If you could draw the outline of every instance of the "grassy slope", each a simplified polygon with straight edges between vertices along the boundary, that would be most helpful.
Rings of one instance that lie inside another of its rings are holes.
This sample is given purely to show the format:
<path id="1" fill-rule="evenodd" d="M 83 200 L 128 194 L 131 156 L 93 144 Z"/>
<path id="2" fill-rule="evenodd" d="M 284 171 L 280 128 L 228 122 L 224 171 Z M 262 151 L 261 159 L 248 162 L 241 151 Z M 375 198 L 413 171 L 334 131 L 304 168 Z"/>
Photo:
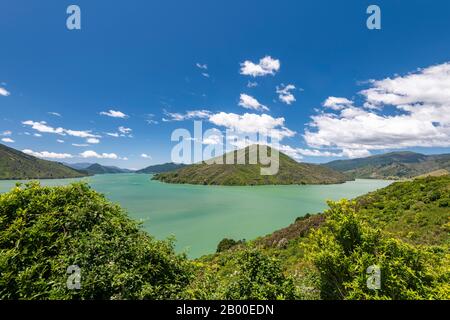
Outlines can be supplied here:
<path id="1" fill-rule="evenodd" d="M 0 144 L 0 179 L 30 179 L 53 178 L 67 178 L 82 177 L 88 175 L 84 173 L 55 162 L 39 159 L 30 155 L 28 155 L 12 148 Z"/>
<path id="2" fill-rule="evenodd" d="M 341 173 L 325 167 L 317 165 L 304 163 L 298 163 L 283 153 L 279 152 L 279 172 L 275 175 L 261 175 L 260 168 L 268 166 L 263 166 L 259 163 L 255 164 L 249 164 L 249 146 L 245 150 L 245 164 L 209 164 L 203 163 L 190 165 L 175 171 L 155 175 L 153 179 L 171 183 L 182 183 L 212 185 L 255 185 L 278 184 L 284 185 L 289 184 L 328 184 L 345 182 L 350 179 Z M 239 151 L 234 151 L 234 156 L 237 160 Z M 224 160 L 226 156 L 222 156 Z"/>
<path id="3" fill-rule="evenodd" d="M 410 152 L 394 152 L 365 158 L 345 160 L 339 160 L 330 162 L 324 165 L 356 178 L 376 178 L 383 179 L 387 178 L 391 179 L 410 178 L 440 169 L 450 170 L 450 154 L 434 155 L 426 155 Z"/>

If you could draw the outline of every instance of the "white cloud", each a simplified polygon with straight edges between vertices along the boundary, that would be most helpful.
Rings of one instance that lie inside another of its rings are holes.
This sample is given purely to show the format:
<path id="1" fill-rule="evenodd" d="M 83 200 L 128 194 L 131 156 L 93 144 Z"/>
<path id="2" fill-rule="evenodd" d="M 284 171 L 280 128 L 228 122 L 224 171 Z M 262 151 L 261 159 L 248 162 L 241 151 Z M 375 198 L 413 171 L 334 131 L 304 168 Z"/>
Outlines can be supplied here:
<path id="1" fill-rule="evenodd" d="M 261 76 L 269 75 L 274 75 L 280 68 L 280 62 L 278 59 L 274 59 L 269 56 L 265 56 L 264 58 L 260 59 L 258 65 L 252 62 L 247 60 L 241 63 L 241 67 L 240 74 L 245 75 L 249 75 L 254 77 Z"/>
<path id="2" fill-rule="evenodd" d="M 23 152 L 30 155 L 41 158 L 58 159 L 59 159 L 73 158 L 73 155 L 66 153 L 59 153 L 44 151 L 40 152 L 36 152 L 32 150 L 28 149 L 25 149 L 21 151 Z"/>
<path id="3" fill-rule="evenodd" d="M 119 133 L 105 133 L 109 136 L 116 137 L 119 137 Z"/>
<path id="4" fill-rule="evenodd" d="M 282 84 L 281 86 L 277 86 L 276 89 L 276 91 L 279 95 L 279 100 L 289 105 L 296 101 L 296 99 L 294 95 L 292 94 L 291 90 L 295 90 L 296 87 L 294 85 L 290 84 L 289 84 L 285 86 Z"/>
<path id="5" fill-rule="evenodd" d="M 247 133 L 251 134 L 258 133 L 281 140 L 286 137 L 291 137 L 295 135 L 295 132 L 289 129 L 284 126 L 285 118 L 274 118 L 266 114 L 262 114 L 262 115 L 245 113 L 244 115 L 240 115 L 233 113 L 220 112 L 211 116 L 209 119 L 210 122 L 216 125 L 225 127 L 234 130 L 238 133 Z"/>
<path id="6" fill-rule="evenodd" d="M 446 63 L 419 70 L 417 72 L 370 82 L 371 87 L 360 92 L 366 100 L 363 107 L 357 107 L 347 103 L 338 108 L 333 108 L 338 113 L 323 113 L 313 116 L 310 124 L 311 128 L 305 131 L 305 140 L 311 147 L 334 147 L 341 148 L 346 156 L 364 156 L 369 154 L 370 150 L 393 149 L 416 147 L 450 147 L 450 63 Z M 394 106 L 394 111 L 384 112 L 386 105 Z M 367 108 L 368 103 L 376 108 Z"/>
<path id="7" fill-rule="evenodd" d="M 23 121 L 22 124 L 29 126 L 33 129 L 40 132 L 45 133 L 49 133 L 63 135 L 67 135 L 84 138 L 96 138 L 100 137 L 100 136 L 92 134 L 91 131 L 82 131 L 60 128 L 62 127 L 54 128 L 50 126 L 44 121 L 37 122 L 30 120 L 26 120 L 28 121 Z"/>
<path id="8" fill-rule="evenodd" d="M 0 87 L 0 96 L 9 96 L 10 94 L 10 92 L 5 89 L 6 88 Z"/>
<path id="9" fill-rule="evenodd" d="M 125 127 L 121 126 L 118 128 L 119 132 L 121 132 L 123 134 L 128 134 L 132 132 L 132 129 L 130 128 Z"/>
<path id="10" fill-rule="evenodd" d="M 63 143 L 66 141 L 59 139 L 55 140 L 59 143 Z"/>
<path id="11" fill-rule="evenodd" d="M 209 69 L 208 68 L 207 64 L 196 63 L 196 66 L 201 69 L 205 70 Z"/>
<path id="12" fill-rule="evenodd" d="M 118 110 L 107 110 L 109 111 L 104 111 L 100 112 L 100 115 L 103 115 L 115 118 L 126 118 L 129 116 Z"/>
<path id="13" fill-rule="evenodd" d="M 3 138 L 0 140 L 6 143 L 14 143 L 15 141 L 13 139 L 9 138 Z"/>
<path id="14" fill-rule="evenodd" d="M 34 133 L 33 136 L 38 137 L 42 137 L 42 134 L 36 133 Z"/>
<path id="15" fill-rule="evenodd" d="M 84 158 L 90 158 L 109 159 L 119 159 L 119 157 L 114 153 L 102 153 L 100 154 L 96 152 L 91 150 L 88 150 L 81 153 L 80 154 L 81 157 Z"/>
<path id="16" fill-rule="evenodd" d="M 168 117 L 166 118 L 161 119 L 166 122 L 169 121 L 182 121 L 192 119 L 201 119 L 208 118 L 211 114 L 211 112 L 207 110 L 199 110 L 187 111 L 187 112 L 183 114 L 179 113 L 171 113 L 164 110 L 164 114 Z"/>
<path id="17" fill-rule="evenodd" d="M 79 147 L 86 147 L 89 145 L 87 144 L 82 144 L 72 143 L 72 146 Z"/>
<path id="18" fill-rule="evenodd" d="M 158 124 L 158 121 L 152 119 L 148 119 L 146 120 L 147 124 L 151 125 L 154 124 Z"/>
<path id="19" fill-rule="evenodd" d="M 202 74 L 204 77 L 209 78 L 210 76 L 208 73 L 204 72 Z"/>
<path id="20" fill-rule="evenodd" d="M 96 144 L 100 143 L 100 140 L 96 138 L 88 138 L 86 141 L 87 143 L 92 144 Z"/>
<path id="21" fill-rule="evenodd" d="M 241 106 L 245 108 L 250 109 L 261 111 L 263 110 L 268 111 L 269 109 L 268 107 L 260 103 L 253 97 L 249 95 L 245 94 L 240 94 L 240 97 L 239 106 Z"/>
<path id="22" fill-rule="evenodd" d="M 5 130 L 7 131 L 2 131 L 4 132 L 0 133 L 0 136 L 8 136 L 12 135 L 12 131 L 8 130 Z"/>
<path id="23" fill-rule="evenodd" d="M 334 110 L 341 110 L 347 107 L 349 107 L 353 106 L 353 102 L 345 98 L 340 97 L 336 97 L 330 96 L 324 101 L 323 106 Z"/>
<path id="24" fill-rule="evenodd" d="M 28 121 L 23 121 L 22 124 L 26 125 L 31 126 L 31 128 L 37 131 L 47 133 L 51 133 L 64 135 L 65 134 L 65 130 L 64 129 L 60 127 L 58 128 L 54 128 L 50 126 L 47 125 L 45 121 L 37 122 L 30 120 L 26 120 Z"/>
<path id="25" fill-rule="evenodd" d="M 56 112 L 48 112 L 48 114 L 53 115 L 59 117 L 61 117 L 61 114 Z"/>
<path id="26" fill-rule="evenodd" d="M 152 157 L 150 155 L 143 153 L 141 155 L 142 158 L 151 159 Z"/>

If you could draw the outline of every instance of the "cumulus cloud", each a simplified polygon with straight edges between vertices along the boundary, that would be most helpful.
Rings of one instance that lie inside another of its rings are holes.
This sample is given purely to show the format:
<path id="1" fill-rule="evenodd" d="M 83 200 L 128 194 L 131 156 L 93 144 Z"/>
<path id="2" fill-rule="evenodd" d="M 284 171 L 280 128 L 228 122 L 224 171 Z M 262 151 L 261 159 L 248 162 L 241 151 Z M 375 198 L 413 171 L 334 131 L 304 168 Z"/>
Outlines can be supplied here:
<path id="1" fill-rule="evenodd" d="M 274 118 L 266 114 L 262 114 L 262 115 L 246 113 L 242 115 L 231 113 L 220 112 L 211 116 L 208 120 L 213 124 L 224 127 L 228 129 L 234 130 L 238 133 L 261 134 L 281 140 L 286 137 L 291 137 L 295 135 L 295 132 L 285 127 L 284 123 L 285 119 L 281 117 L 279 118 Z"/>
<path id="2" fill-rule="evenodd" d="M 68 135 L 83 138 L 97 138 L 101 136 L 99 136 L 91 133 L 91 131 L 82 131 L 67 129 L 61 127 L 55 128 L 50 126 L 44 121 L 42 121 L 38 122 L 30 120 L 26 120 L 28 121 L 23 121 L 22 124 L 29 126 L 33 129 L 40 132 L 45 133 L 49 133 L 63 135 Z"/>
<path id="3" fill-rule="evenodd" d="M 9 96 L 10 94 L 10 92 L 5 89 L 6 88 L 0 87 L 0 96 Z"/>
<path id="4" fill-rule="evenodd" d="M 21 151 L 23 152 L 30 155 L 41 158 L 56 159 L 60 159 L 73 158 L 73 155 L 66 153 L 60 153 L 50 152 L 46 151 L 38 152 L 28 149 L 25 149 Z"/>
<path id="5" fill-rule="evenodd" d="M 296 101 L 296 99 L 294 95 L 293 95 L 291 91 L 296 89 L 295 85 L 289 84 L 285 86 L 282 84 L 281 86 L 277 86 L 276 88 L 276 92 L 279 96 L 279 100 L 289 105 Z"/>
<path id="6" fill-rule="evenodd" d="M 305 131 L 304 138 L 309 145 L 315 147 L 333 147 L 342 148 L 346 156 L 364 156 L 369 154 L 370 150 L 393 149 L 416 147 L 450 147 L 450 63 L 439 64 L 402 76 L 370 81 L 370 87 L 360 92 L 365 101 L 362 107 L 357 107 L 348 101 L 340 100 L 339 108 L 331 108 L 336 112 L 314 115 L 310 124 L 310 128 Z M 395 112 L 385 112 L 386 106 L 394 107 Z M 368 104 L 374 108 L 367 108 Z"/>
<path id="7" fill-rule="evenodd" d="M 164 110 L 164 113 L 166 117 L 162 119 L 162 120 L 166 122 L 171 121 L 181 121 L 193 119 L 203 119 L 208 118 L 211 114 L 212 113 L 208 110 L 198 110 L 188 111 L 185 113 L 171 113 Z"/>
<path id="8" fill-rule="evenodd" d="M 119 157 L 114 153 L 102 153 L 100 154 L 92 150 L 88 150 L 81 153 L 80 154 L 81 157 L 84 158 L 90 158 L 107 159 L 119 159 Z"/>
<path id="9" fill-rule="evenodd" d="M 14 143 L 15 141 L 13 139 L 9 138 L 2 138 L 1 141 L 7 143 Z"/>
<path id="10" fill-rule="evenodd" d="M 258 65 L 248 60 L 244 61 L 241 65 L 240 74 L 247 75 L 255 77 L 269 75 L 273 75 L 280 70 L 280 61 L 269 56 L 265 56 L 264 58 L 260 59 Z"/>
<path id="11" fill-rule="evenodd" d="M 251 109 L 261 111 L 268 111 L 269 109 L 268 107 L 258 102 L 258 100 L 251 96 L 246 94 L 240 94 L 240 97 L 239 106 L 241 106 L 247 109 Z"/>
<path id="12" fill-rule="evenodd" d="M 118 110 L 107 110 L 109 111 L 104 111 L 100 112 L 100 115 L 103 115 L 115 118 L 126 118 L 129 116 L 124 113 Z"/>

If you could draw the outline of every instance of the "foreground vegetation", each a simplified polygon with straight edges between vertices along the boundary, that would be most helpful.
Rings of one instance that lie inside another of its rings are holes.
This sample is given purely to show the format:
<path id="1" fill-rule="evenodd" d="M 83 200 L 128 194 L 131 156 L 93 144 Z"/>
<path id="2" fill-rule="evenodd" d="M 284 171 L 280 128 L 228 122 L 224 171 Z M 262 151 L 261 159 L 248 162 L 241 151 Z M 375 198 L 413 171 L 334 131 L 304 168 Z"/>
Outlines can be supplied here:
<path id="1" fill-rule="evenodd" d="M 172 241 L 158 241 L 141 230 L 119 206 L 110 203 L 82 182 L 62 187 L 42 187 L 36 183 L 19 186 L 0 196 L 0 299 L 279 299 L 450 299 L 450 252 L 449 248 L 450 216 L 450 175 L 396 183 L 388 187 L 350 201 L 329 202 L 329 209 L 322 214 L 298 218 L 291 226 L 264 237 L 248 242 L 226 239 L 219 244 L 217 253 L 192 261 L 174 252 Z M 67 267 L 74 264 L 81 268 L 81 289 L 67 289 Z M 367 288 L 368 270 L 369 266 L 378 266 L 381 272 L 381 288 L 376 290 Z"/>

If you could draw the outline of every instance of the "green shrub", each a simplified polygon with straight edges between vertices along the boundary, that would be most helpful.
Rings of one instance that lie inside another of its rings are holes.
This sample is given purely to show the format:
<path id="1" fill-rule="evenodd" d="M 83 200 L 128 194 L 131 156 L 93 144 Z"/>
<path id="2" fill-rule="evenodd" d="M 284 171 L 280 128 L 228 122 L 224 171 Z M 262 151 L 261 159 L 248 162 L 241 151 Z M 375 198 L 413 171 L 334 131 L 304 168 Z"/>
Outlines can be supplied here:
<path id="1" fill-rule="evenodd" d="M 262 252 L 256 249 L 250 248 L 242 251 L 238 253 L 236 264 L 237 268 L 225 290 L 225 299 L 232 299 L 257 300 L 270 299 L 295 299 L 295 288 L 292 279 L 283 274 L 279 261 L 262 253 Z"/>
<path id="2" fill-rule="evenodd" d="M 42 187 L 37 183 L 29 183 L 24 186 L 15 188 L 9 192 L 0 195 L 0 299 L 150 299 L 176 298 L 190 281 L 191 267 L 185 256 L 175 255 L 172 241 L 157 241 L 141 230 L 138 224 L 129 219 L 120 207 L 107 201 L 103 196 L 92 190 L 85 183 L 77 183 L 62 187 Z M 67 268 L 71 265 L 77 265 L 81 270 L 81 289 L 67 289 L 68 275 Z"/>
<path id="3" fill-rule="evenodd" d="M 311 242 L 305 248 L 309 253 L 309 257 L 317 268 L 320 275 L 320 284 L 321 298 L 326 299 L 411 299 L 450 298 L 450 290 L 449 281 L 450 271 L 446 262 L 449 253 L 445 250 L 438 252 L 418 246 L 414 247 L 399 240 L 387 238 L 381 231 L 368 226 L 359 216 L 355 209 L 356 203 L 344 200 L 329 203 L 330 208 L 326 213 L 327 217 L 325 225 L 311 234 L 310 238 Z M 367 268 L 376 265 L 381 269 L 381 290 L 375 290 L 367 288 Z"/>

